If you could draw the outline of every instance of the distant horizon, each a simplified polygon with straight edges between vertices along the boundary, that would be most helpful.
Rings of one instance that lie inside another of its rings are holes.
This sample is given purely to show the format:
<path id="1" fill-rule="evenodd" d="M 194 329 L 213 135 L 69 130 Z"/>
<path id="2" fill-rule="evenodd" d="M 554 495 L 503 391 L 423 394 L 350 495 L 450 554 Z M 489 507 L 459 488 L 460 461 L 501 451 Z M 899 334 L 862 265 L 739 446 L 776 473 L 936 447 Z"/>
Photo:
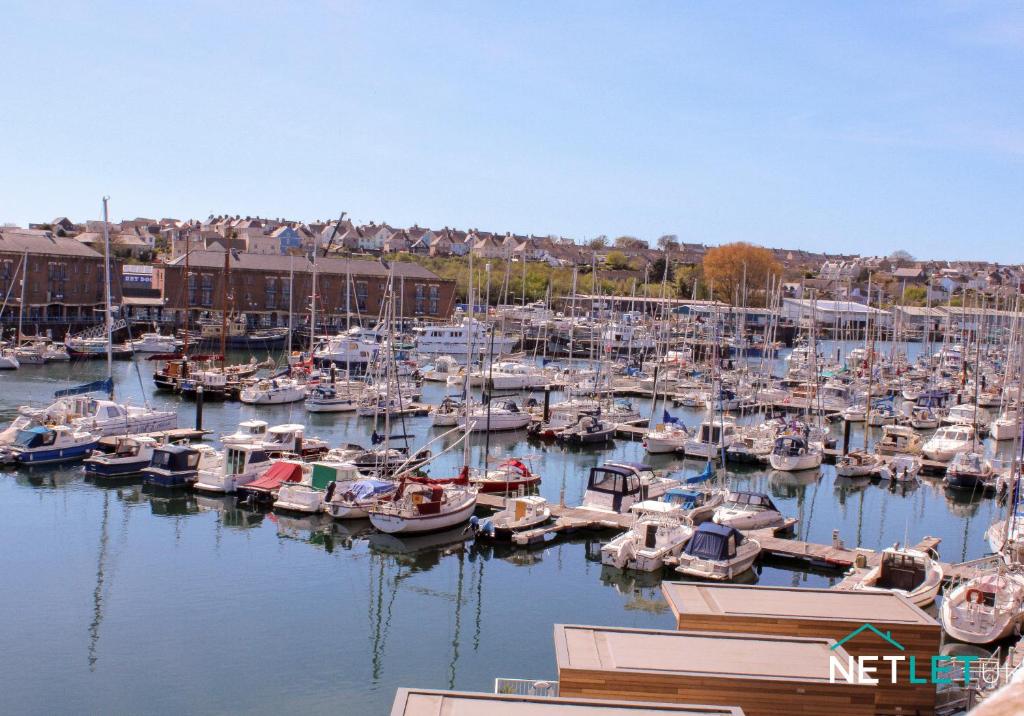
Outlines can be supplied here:
<path id="1" fill-rule="evenodd" d="M 631 235 L 652 242 L 665 233 L 709 247 L 737 241 L 818 253 L 884 255 L 900 250 L 931 260 L 1024 261 L 1024 5 L 949 2 L 736 4 L 651 2 L 639 8 L 600 0 L 507 4 L 322 1 L 257 7 L 233 0 L 143 6 L 118 0 L 47 4 L 13 0 L 5 4 L 6 108 L 0 155 L 0 222 L 40 223 L 53 206 L 73 217 L 99 218 L 101 195 L 111 195 L 113 215 L 206 216 L 225 206 L 240 214 L 328 218 L 343 206 L 356 207 L 360 220 L 566 236 L 582 243 L 598 235 Z"/>

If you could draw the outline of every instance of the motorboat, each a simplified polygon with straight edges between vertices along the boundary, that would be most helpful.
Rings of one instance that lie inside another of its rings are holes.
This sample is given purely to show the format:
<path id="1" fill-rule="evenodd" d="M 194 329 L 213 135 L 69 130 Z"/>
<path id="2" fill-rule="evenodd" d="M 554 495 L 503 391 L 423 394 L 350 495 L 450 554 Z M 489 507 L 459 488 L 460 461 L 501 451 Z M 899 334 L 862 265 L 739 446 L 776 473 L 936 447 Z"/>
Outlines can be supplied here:
<path id="1" fill-rule="evenodd" d="M 19 431 L 12 444 L 0 448 L 0 464 L 37 465 L 75 461 L 89 456 L 98 443 L 98 435 L 66 425 L 35 425 Z"/>
<path id="2" fill-rule="evenodd" d="M 983 454 L 973 451 L 963 451 L 956 454 L 947 467 L 943 483 L 948 487 L 955 489 L 975 491 L 982 491 L 995 488 L 996 475 L 991 465 L 985 458 Z"/>
<path id="3" fill-rule="evenodd" d="M 516 533 L 539 527 L 551 520 L 551 511 L 546 499 L 535 495 L 524 495 L 506 498 L 505 508 L 481 520 L 474 516 L 470 518 L 470 525 L 478 539 L 501 541 L 510 541 Z"/>
<path id="4" fill-rule="evenodd" d="M 481 321 L 464 317 L 460 323 L 453 325 L 441 325 L 425 327 L 417 327 L 413 329 L 416 352 L 423 355 L 444 355 L 456 357 L 467 357 L 471 344 L 475 353 L 485 353 L 490 352 L 495 355 L 512 352 L 519 341 L 519 337 L 496 334 L 491 335 L 493 328 Z"/>
<path id="5" fill-rule="evenodd" d="M 604 444 L 613 440 L 616 428 L 615 424 L 598 416 L 584 415 L 576 424 L 568 426 L 555 434 L 556 441 L 571 445 L 589 445 Z"/>
<path id="6" fill-rule="evenodd" d="M 46 352 L 45 348 L 46 344 L 42 342 L 29 342 L 21 345 L 14 349 L 14 354 L 21 365 L 44 365 L 47 361 Z"/>
<path id="7" fill-rule="evenodd" d="M 664 565 L 665 557 L 677 557 L 694 533 L 693 523 L 671 504 L 661 501 L 643 501 L 632 506 L 631 510 L 636 516 L 631 528 L 601 547 L 601 561 L 604 566 L 648 572 L 659 571 Z"/>
<path id="8" fill-rule="evenodd" d="M 859 450 L 854 450 L 838 458 L 835 464 L 836 474 L 841 477 L 862 477 L 875 473 L 884 462 L 877 454 Z"/>
<path id="9" fill-rule="evenodd" d="M 843 420 L 850 423 L 854 423 L 865 422 L 867 415 L 867 409 L 865 404 L 855 404 L 847 407 L 840 411 L 840 414 Z"/>
<path id="10" fill-rule="evenodd" d="M 871 427 L 882 427 L 896 423 L 897 416 L 895 411 L 890 403 L 886 402 L 874 406 L 867 418 L 867 424 Z"/>
<path id="11" fill-rule="evenodd" d="M 643 439 L 643 446 L 648 454 L 683 453 L 687 442 L 691 438 L 692 434 L 683 423 L 673 419 L 673 421 L 657 424 L 654 430 L 646 432 Z"/>
<path id="12" fill-rule="evenodd" d="M 428 480 L 416 481 L 406 477 L 390 500 L 376 502 L 366 510 L 372 525 L 382 532 L 401 535 L 418 534 L 443 530 L 468 522 L 476 506 L 477 498 L 476 490 L 468 485 L 468 477 L 464 484 L 452 483 L 440 485 L 433 484 Z"/>
<path id="13" fill-rule="evenodd" d="M 906 454 L 915 455 L 920 453 L 924 442 L 920 435 L 918 435 L 912 427 L 904 425 L 885 425 L 882 429 L 882 435 L 875 445 L 875 451 L 882 455 Z"/>
<path id="14" fill-rule="evenodd" d="M 463 429 L 467 432 L 516 430 L 526 428 L 530 423 L 533 417 L 527 412 L 520 411 L 516 402 L 509 400 L 492 401 L 489 405 L 483 405 L 470 410 L 463 423 Z"/>
<path id="15" fill-rule="evenodd" d="M 4 348 L 0 350 L 0 370 L 15 370 L 19 369 L 21 364 L 16 353 L 16 350 L 12 348 Z"/>
<path id="16" fill-rule="evenodd" d="M 778 527 L 784 524 L 785 518 L 767 494 L 759 492 L 741 491 L 730 491 L 723 504 L 716 509 L 712 518 L 715 523 L 743 530 L 747 530 Z"/>
<path id="17" fill-rule="evenodd" d="M 724 581 L 733 579 L 750 569 L 762 548 L 757 540 L 746 537 L 739 531 L 732 527 L 711 522 L 707 522 L 698 526 L 678 557 L 676 571 L 684 575 L 719 581 Z"/>
<path id="18" fill-rule="evenodd" d="M 899 482 L 908 482 L 916 479 L 921 469 L 921 462 L 919 457 L 915 455 L 900 454 L 892 457 L 892 459 L 882 464 L 878 469 L 877 474 L 881 480 L 893 480 Z"/>
<path id="19" fill-rule="evenodd" d="M 85 459 L 84 464 L 86 473 L 96 477 L 119 477 L 138 474 L 151 464 L 154 452 L 158 444 L 154 438 L 143 436 L 133 437 L 126 436 L 117 438 L 113 453 L 94 451 L 91 456 Z"/>
<path id="20" fill-rule="evenodd" d="M 225 447 L 223 459 L 219 465 L 212 469 L 199 469 L 193 488 L 199 491 L 229 494 L 235 493 L 238 488 L 256 479 L 268 470 L 272 464 L 272 459 L 262 444 L 239 444 Z"/>
<path id="21" fill-rule="evenodd" d="M 273 505 L 277 498 L 279 489 L 286 483 L 302 484 L 305 478 L 312 474 L 312 466 L 297 460 L 289 459 L 279 459 L 260 475 L 251 481 L 238 485 L 235 491 L 239 504 L 244 504 L 250 507 L 259 506 L 269 507 Z"/>
<path id="22" fill-rule="evenodd" d="M 306 399 L 308 386 L 293 378 L 279 377 L 259 381 L 242 389 L 238 398 L 244 403 L 259 405 L 284 404 L 302 401 Z"/>
<path id="23" fill-rule="evenodd" d="M 960 641 L 975 644 L 987 644 L 1001 640 L 1020 630 L 1024 622 L 1024 576 L 1014 572 L 1001 571 L 983 575 L 960 583 L 945 592 L 940 612 L 943 629 L 950 636 Z"/>
<path id="24" fill-rule="evenodd" d="M 78 395 L 61 398 L 46 408 L 19 407 L 19 413 L 42 422 L 65 424 L 79 431 L 87 431 L 101 437 L 115 435 L 152 433 L 174 429 L 177 425 L 177 412 L 156 410 L 148 407 L 138 407 L 83 395 Z"/>
<path id="25" fill-rule="evenodd" d="M 333 365 L 344 366 L 350 375 L 362 375 L 368 372 L 369 367 L 376 363 L 381 352 L 385 337 L 382 332 L 354 327 L 344 333 L 326 340 L 314 350 L 313 359 L 317 366 Z"/>
<path id="26" fill-rule="evenodd" d="M 398 394 L 394 393 L 387 395 L 375 392 L 362 398 L 357 405 L 356 409 L 357 415 L 361 417 L 382 418 L 388 415 L 396 416 L 412 409 L 414 404 L 414 399 L 412 395 L 406 393 Z"/>
<path id="27" fill-rule="evenodd" d="M 289 512 L 309 514 L 318 514 L 325 511 L 325 502 L 329 486 L 340 477 L 359 475 L 353 465 L 322 461 L 309 464 L 310 469 L 302 471 L 302 478 L 299 482 L 285 481 L 280 484 L 273 508 L 276 512 Z"/>
<path id="28" fill-rule="evenodd" d="M 982 428 L 987 427 L 991 419 L 989 413 L 984 409 L 971 404 L 964 404 L 951 406 L 945 416 L 941 417 L 941 423 L 949 425 L 959 425 L 976 426 Z"/>
<path id="29" fill-rule="evenodd" d="M 267 438 L 268 423 L 265 420 L 251 419 L 239 423 L 239 428 L 233 433 L 220 436 L 223 445 L 242 444 L 249 444 L 261 442 Z"/>
<path id="30" fill-rule="evenodd" d="M 695 525 L 712 520 L 715 511 L 723 504 L 729 492 L 723 488 L 707 489 L 691 486 L 669 488 L 662 496 L 661 500 L 679 510 Z"/>
<path id="31" fill-rule="evenodd" d="M 260 444 L 271 458 L 290 456 L 296 456 L 306 461 L 318 459 L 326 454 L 329 450 L 328 444 L 322 439 L 315 437 L 308 437 L 304 435 L 305 427 L 300 424 L 280 424 L 268 429 L 266 437 Z"/>
<path id="32" fill-rule="evenodd" d="M 641 501 L 657 499 L 671 489 L 680 485 L 680 481 L 657 475 L 651 466 L 638 463 L 621 463 L 607 462 L 602 465 L 590 468 L 587 487 L 583 495 L 582 508 L 622 514 L 628 512 L 634 504 Z"/>
<path id="33" fill-rule="evenodd" d="M 933 602 L 939 591 L 943 578 L 943 570 L 941 564 L 924 551 L 896 546 L 882 550 L 878 565 L 869 570 L 855 586 L 855 590 L 877 592 L 894 592 L 907 598 L 919 607 L 926 607 Z"/>
<path id="34" fill-rule="evenodd" d="M 221 455 L 208 446 L 193 446 L 170 444 L 155 448 L 150 465 L 142 470 L 143 479 L 146 484 L 169 488 L 184 487 L 195 483 L 200 467 L 213 470 L 221 461 Z"/>
<path id="35" fill-rule="evenodd" d="M 451 356 L 447 355 L 440 355 L 431 364 L 424 366 L 420 372 L 424 381 L 447 383 L 451 377 L 460 377 L 462 368 L 461 364 Z"/>
<path id="36" fill-rule="evenodd" d="M 930 439 L 923 444 L 922 449 L 923 454 L 929 459 L 945 462 L 950 461 L 957 453 L 971 450 L 975 443 L 976 439 L 974 428 L 970 425 L 960 425 L 945 426 L 938 429 Z"/>
<path id="37" fill-rule="evenodd" d="M 810 442 L 802 435 L 786 434 L 776 438 L 769 460 L 773 469 L 787 471 L 798 471 L 818 468 L 821 464 L 823 455 L 820 446 Z"/>
<path id="38" fill-rule="evenodd" d="M 728 448 L 735 441 L 737 434 L 737 427 L 734 419 L 723 416 L 717 419 L 703 421 L 696 434 L 684 442 L 684 451 L 687 456 L 692 457 L 716 459 L 720 458 L 723 450 Z"/>
<path id="39" fill-rule="evenodd" d="M 174 337 L 163 335 L 158 332 L 144 332 L 136 339 L 129 342 L 136 353 L 173 353 L 181 347 L 182 342 Z"/>
<path id="40" fill-rule="evenodd" d="M 494 469 L 485 471 L 470 471 L 469 482 L 482 493 L 509 493 L 532 489 L 541 482 L 541 476 L 531 471 L 529 467 L 519 460 L 513 458 L 504 460 Z"/>
<path id="41" fill-rule="evenodd" d="M 465 413 L 465 406 L 462 401 L 450 396 L 446 396 L 438 405 L 431 408 L 429 412 L 431 420 L 431 424 L 436 427 L 453 427 L 459 424 L 461 418 Z"/>
<path id="42" fill-rule="evenodd" d="M 308 412 L 325 413 L 350 412 L 356 411 L 362 397 L 362 391 L 342 390 L 337 385 L 321 384 L 311 390 L 305 400 L 305 408 Z"/>

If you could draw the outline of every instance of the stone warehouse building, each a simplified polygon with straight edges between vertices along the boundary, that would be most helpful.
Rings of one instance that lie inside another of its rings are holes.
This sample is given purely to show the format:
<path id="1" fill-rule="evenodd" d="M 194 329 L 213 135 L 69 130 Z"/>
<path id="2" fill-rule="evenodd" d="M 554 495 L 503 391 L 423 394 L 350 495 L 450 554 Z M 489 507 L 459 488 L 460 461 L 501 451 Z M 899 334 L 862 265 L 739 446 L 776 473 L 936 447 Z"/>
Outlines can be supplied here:
<path id="1" fill-rule="evenodd" d="M 231 252 L 230 257 L 230 281 L 228 287 L 229 313 L 245 314 L 253 326 L 286 326 L 289 309 L 293 314 L 293 325 L 300 326 L 309 310 L 313 266 L 305 256 L 286 256 Z M 354 321 L 372 323 L 381 312 L 388 271 L 379 261 L 327 257 L 317 259 L 317 323 L 338 327 L 345 326 L 347 310 L 351 312 Z M 162 320 L 182 317 L 187 302 L 195 318 L 220 312 L 223 301 L 225 254 L 221 251 L 192 251 L 189 256 L 189 280 L 185 281 L 185 256 L 154 268 L 153 284 L 161 286 L 163 293 Z M 396 291 L 396 311 L 403 316 L 431 320 L 447 320 L 455 307 L 455 282 L 442 279 L 424 267 L 408 262 L 396 262 L 392 264 Z"/>
<path id="2" fill-rule="evenodd" d="M 4 330 L 16 325 L 21 311 L 22 278 L 27 276 L 23 320 L 25 332 L 52 330 L 56 336 L 69 328 L 101 322 L 104 303 L 104 260 L 101 254 L 73 238 L 64 237 L 47 230 L 2 228 L 0 232 L 0 305 L 6 305 L 0 320 Z M 111 261 L 113 292 L 111 298 L 116 305 L 120 300 L 120 261 Z"/>

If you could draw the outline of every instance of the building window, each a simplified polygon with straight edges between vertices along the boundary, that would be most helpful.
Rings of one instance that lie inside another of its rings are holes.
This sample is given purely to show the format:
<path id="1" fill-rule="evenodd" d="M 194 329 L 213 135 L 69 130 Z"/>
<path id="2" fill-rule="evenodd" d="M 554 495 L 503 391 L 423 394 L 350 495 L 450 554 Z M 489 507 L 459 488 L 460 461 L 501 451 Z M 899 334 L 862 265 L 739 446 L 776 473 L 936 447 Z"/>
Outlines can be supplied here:
<path id="1" fill-rule="evenodd" d="M 270 309 L 275 307 L 277 299 L 277 290 L 276 279 L 273 277 L 267 277 L 265 285 L 265 306 Z"/>
<path id="2" fill-rule="evenodd" d="M 421 284 L 415 284 L 415 313 L 418 315 L 424 313 L 425 290 L 425 286 Z"/>
<path id="3" fill-rule="evenodd" d="M 201 299 L 200 303 L 204 306 L 212 306 L 213 283 L 212 276 L 208 275 L 203 275 L 202 280 Z"/>
<path id="4" fill-rule="evenodd" d="M 435 285 L 431 285 L 429 288 L 429 306 L 430 304 L 429 313 L 436 316 L 439 312 L 439 287 Z"/>
<path id="5" fill-rule="evenodd" d="M 356 301 L 358 310 L 363 311 L 367 311 L 368 284 L 364 281 L 356 281 Z"/>
<path id="6" fill-rule="evenodd" d="M 196 291 L 197 287 L 196 280 L 196 276 L 191 274 L 187 276 L 188 298 L 189 305 L 196 305 Z"/>
<path id="7" fill-rule="evenodd" d="M 280 296 L 280 303 L 279 308 L 286 310 L 290 310 L 291 298 L 291 287 L 289 283 L 283 283 L 281 287 Z"/>

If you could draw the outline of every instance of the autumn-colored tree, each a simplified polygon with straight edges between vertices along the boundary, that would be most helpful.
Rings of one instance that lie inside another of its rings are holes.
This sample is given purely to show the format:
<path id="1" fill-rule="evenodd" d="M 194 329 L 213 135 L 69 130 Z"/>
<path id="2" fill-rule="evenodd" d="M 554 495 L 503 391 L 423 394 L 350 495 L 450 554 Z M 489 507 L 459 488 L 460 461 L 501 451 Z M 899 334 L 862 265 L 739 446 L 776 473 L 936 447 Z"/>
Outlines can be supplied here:
<path id="1" fill-rule="evenodd" d="M 764 305 L 766 286 L 770 275 L 775 276 L 777 282 L 783 269 L 770 250 L 743 242 L 738 242 L 711 248 L 706 252 L 703 261 L 703 284 L 713 288 L 714 297 L 730 304 L 742 299 L 743 280 L 745 276 L 747 300 L 749 305 Z"/>
<path id="2" fill-rule="evenodd" d="M 614 250 L 607 253 L 605 264 L 609 269 L 616 270 L 624 270 L 632 268 L 628 259 L 622 251 Z"/>
<path id="3" fill-rule="evenodd" d="M 617 249 L 624 250 L 633 250 L 649 248 L 646 242 L 638 238 L 630 236 L 619 236 L 614 241 L 614 245 Z"/>

